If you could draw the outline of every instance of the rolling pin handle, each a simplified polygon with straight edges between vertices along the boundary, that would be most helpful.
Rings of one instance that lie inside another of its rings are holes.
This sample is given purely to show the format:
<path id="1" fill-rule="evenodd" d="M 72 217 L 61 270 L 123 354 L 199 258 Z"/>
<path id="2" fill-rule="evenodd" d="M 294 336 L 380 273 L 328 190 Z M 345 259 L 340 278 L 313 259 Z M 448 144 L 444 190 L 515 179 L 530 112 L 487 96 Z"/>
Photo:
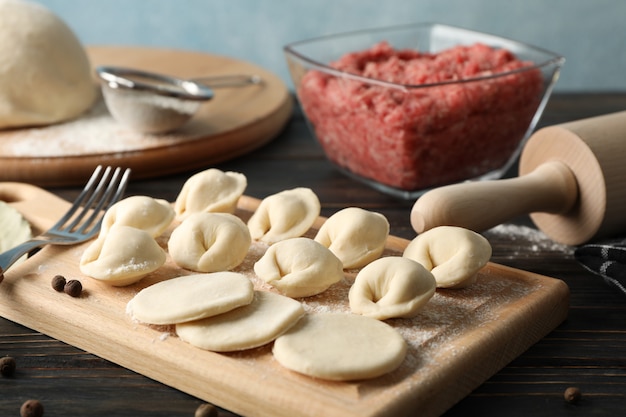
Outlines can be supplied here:
<path id="1" fill-rule="evenodd" d="M 578 198 L 578 187 L 576 179 L 569 167 L 560 161 L 549 161 L 542 164 L 529 174 L 516 178 L 492 181 L 481 181 L 444 186 L 427 192 L 417 200 L 412 209 L 410 218 L 412 227 L 418 233 L 443 225 L 457 226 L 480 232 L 512 219 L 520 215 L 536 212 L 565 213 L 575 205 Z"/>

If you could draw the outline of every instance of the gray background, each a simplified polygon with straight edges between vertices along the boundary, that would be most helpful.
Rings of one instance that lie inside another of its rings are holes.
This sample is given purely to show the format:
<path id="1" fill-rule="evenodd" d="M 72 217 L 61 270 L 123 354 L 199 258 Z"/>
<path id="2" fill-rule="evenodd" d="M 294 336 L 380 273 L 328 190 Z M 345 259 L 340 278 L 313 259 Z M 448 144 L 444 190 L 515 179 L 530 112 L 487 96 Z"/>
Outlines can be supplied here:
<path id="1" fill-rule="evenodd" d="M 375 27 L 418 22 L 438 22 L 491 33 L 539 46 L 565 56 L 566 62 L 556 87 L 556 91 L 626 91 L 626 1 L 622 0 L 307 0 L 99 0 L 95 1 L 73 0 L 38 0 L 64 20 L 76 33 L 83 43 L 90 45 L 139 45 L 177 48 L 210 52 L 247 60 L 273 71 L 290 84 L 282 48 L 287 43 L 321 35 Z"/>

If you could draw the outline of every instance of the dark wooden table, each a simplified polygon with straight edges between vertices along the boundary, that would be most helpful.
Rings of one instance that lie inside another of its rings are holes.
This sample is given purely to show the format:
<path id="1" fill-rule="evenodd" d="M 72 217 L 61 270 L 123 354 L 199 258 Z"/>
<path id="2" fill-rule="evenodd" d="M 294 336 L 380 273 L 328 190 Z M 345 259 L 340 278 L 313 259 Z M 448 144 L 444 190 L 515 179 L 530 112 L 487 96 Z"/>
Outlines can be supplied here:
<path id="1" fill-rule="evenodd" d="M 568 319 L 555 330 L 487 381 L 446 413 L 446 417 L 467 416 L 621 416 L 626 409 L 626 297 L 616 293 L 597 277 L 586 271 L 573 259 L 571 251 L 542 240 L 538 244 L 536 234 L 490 233 L 494 262 L 564 280 L 571 289 L 571 307 Z M 46 407 L 46 416 L 191 417 L 201 401 L 92 355 L 4 319 L 0 319 L 0 356 L 10 355 L 17 359 L 17 372 L 13 378 L 0 378 L 0 416 L 18 416 L 21 403 L 30 398 L 39 399 Z M 327 216 L 346 206 L 358 206 L 379 211 L 390 220 L 392 234 L 411 239 L 415 234 L 409 224 L 409 213 L 412 203 L 385 196 L 345 177 L 330 166 L 309 133 L 301 114 L 297 110 L 285 131 L 269 145 L 249 155 L 218 165 L 219 169 L 239 171 L 247 176 L 249 184 L 246 194 L 260 198 L 294 186 L 311 187 L 318 195 L 323 205 L 322 214 Z M 540 125 L 548 125 L 626 109 L 626 94 L 603 94 L 563 94 L 552 97 Z M 171 177 L 132 182 L 127 192 L 173 200 L 192 171 Z M 563 400 L 564 389 L 571 386 L 579 387 L 584 397 L 576 406 Z M 59 188 L 51 190 L 70 200 L 77 195 L 78 189 Z M 525 216 L 512 223 L 529 226 L 531 222 Z M 224 410 L 220 415 L 232 415 Z"/>

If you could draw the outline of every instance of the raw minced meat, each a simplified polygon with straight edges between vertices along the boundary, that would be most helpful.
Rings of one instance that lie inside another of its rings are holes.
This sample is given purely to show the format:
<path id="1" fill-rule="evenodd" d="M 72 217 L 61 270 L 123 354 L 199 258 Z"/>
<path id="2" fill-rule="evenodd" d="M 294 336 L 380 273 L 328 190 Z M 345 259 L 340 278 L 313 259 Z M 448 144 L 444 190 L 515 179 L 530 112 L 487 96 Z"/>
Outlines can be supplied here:
<path id="1" fill-rule="evenodd" d="M 510 51 L 481 44 L 454 47 L 437 53 L 426 53 L 413 50 L 396 50 L 384 41 L 366 50 L 347 54 L 330 65 L 334 68 L 373 79 L 395 83 L 399 88 L 337 76 L 314 70 L 303 76 L 298 93 L 301 104 L 315 131 L 317 137 L 330 160 L 359 176 L 402 190 L 417 190 L 478 176 L 503 166 L 513 153 L 526 132 L 543 94 L 542 73 L 529 62 L 518 60 Z M 501 74 L 496 77 L 478 80 L 474 78 Z"/>

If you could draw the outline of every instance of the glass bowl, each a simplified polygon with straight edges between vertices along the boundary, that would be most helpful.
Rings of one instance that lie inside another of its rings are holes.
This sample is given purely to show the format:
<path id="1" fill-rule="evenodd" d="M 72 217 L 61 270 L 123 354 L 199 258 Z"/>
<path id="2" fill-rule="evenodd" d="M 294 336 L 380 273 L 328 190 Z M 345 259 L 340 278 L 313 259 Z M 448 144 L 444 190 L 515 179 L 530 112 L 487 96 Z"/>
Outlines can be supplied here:
<path id="1" fill-rule="evenodd" d="M 516 160 L 525 141 L 534 130 L 558 77 L 565 58 L 551 52 L 519 42 L 483 33 L 440 24 L 413 24 L 333 35 L 287 44 L 284 51 L 298 100 L 313 134 L 321 145 L 328 159 L 343 172 L 381 191 L 401 198 L 414 199 L 434 187 L 462 181 L 500 178 Z"/>

